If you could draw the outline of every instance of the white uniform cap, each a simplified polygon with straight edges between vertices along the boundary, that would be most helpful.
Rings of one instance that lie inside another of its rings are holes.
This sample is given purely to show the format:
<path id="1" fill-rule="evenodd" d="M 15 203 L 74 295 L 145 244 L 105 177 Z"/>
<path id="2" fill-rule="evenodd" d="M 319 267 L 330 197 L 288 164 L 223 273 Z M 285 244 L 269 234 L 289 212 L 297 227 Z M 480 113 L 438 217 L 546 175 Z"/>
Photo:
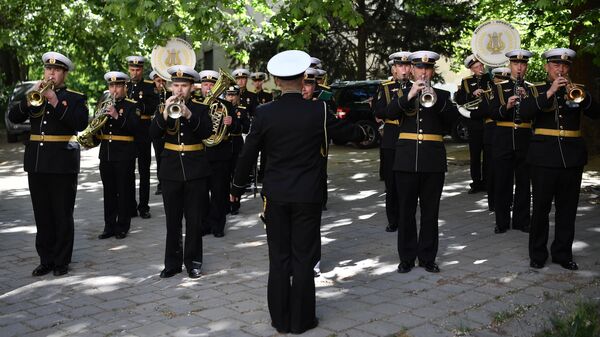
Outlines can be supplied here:
<path id="1" fill-rule="evenodd" d="M 464 61 L 464 64 L 466 68 L 470 68 L 473 64 L 477 62 L 481 62 L 476 58 L 474 54 L 470 54 Z"/>
<path id="2" fill-rule="evenodd" d="M 399 51 L 401 52 L 396 52 L 389 55 L 389 60 L 391 60 L 391 61 L 390 65 L 395 63 L 399 64 L 406 63 L 410 63 L 410 62 L 409 58 L 412 53 L 409 51 Z"/>
<path id="3" fill-rule="evenodd" d="M 135 56 L 130 56 L 126 57 L 126 60 L 130 66 L 139 66 L 139 67 L 143 66 L 146 60 L 145 57 L 137 55 L 133 55 Z"/>
<path id="4" fill-rule="evenodd" d="M 211 82 L 215 83 L 220 77 L 220 76 L 219 72 L 212 70 L 204 70 L 199 73 L 199 77 L 201 82 Z"/>
<path id="5" fill-rule="evenodd" d="M 310 67 L 315 67 L 320 68 L 321 64 L 322 63 L 320 59 L 315 57 L 311 57 L 310 59 L 311 65 L 310 63 Z"/>
<path id="6" fill-rule="evenodd" d="M 510 51 L 505 54 L 505 56 L 509 58 L 510 61 L 515 61 L 528 62 L 528 60 L 533 54 L 529 51 L 521 49 L 516 49 Z"/>
<path id="7" fill-rule="evenodd" d="M 511 72 L 510 68 L 506 67 L 500 67 L 492 69 L 492 74 L 494 74 L 496 76 L 505 77 L 509 77 L 511 73 Z"/>
<path id="8" fill-rule="evenodd" d="M 316 77 L 320 79 L 324 77 L 327 73 L 327 71 L 320 69 L 316 69 L 317 71 L 317 75 Z"/>
<path id="9" fill-rule="evenodd" d="M 440 54 L 430 51 L 416 51 L 418 52 L 411 53 L 409 57 L 410 60 L 413 65 L 423 65 L 421 64 L 430 65 L 434 65 L 436 61 L 440 58 Z"/>
<path id="10" fill-rule="evenodd" d="M 251 79 L 255 81 L 258 80 L 265 80 L 267 76 L 266 73 L 262 72 L 255 72 L 250 75 Z"/>
<path id="11" fill-rule="evenodd" d="M 129 80 L 130 78 L 128 75 L 122 72 L 118 71 L 110 71 L 106 73 L 105 72 L 104 79 L 109 83 L 123 83 Z"/>
<path id="12" fill-rule="evenodd" d="M 246 78 L 250 76 L 250 71 L 244 68 L 238 68 L 232 72 L 232 76 L 236 78 L 242 77 L 246 77 Z"/>
<path id="13" fill-rule="evenodd" d="M 195 82 L 199 80 L 200 78 L 199 74 L 191 67 L 186 65 L 175 65 L 168 68 L 167 71 L 171 77 L 171 81 L 183 80 L 188 81 Z"/>
<path id="14" fill-rule="evenodd" d="M 575 59 L 576 53 L 574 50 L 567 48 L 556 48 L 545 51 L 542 55 L 543 58 L 546 58 L 547 62 L 559 62 L 571 64 L 574 57 Z"/>
<path id="15" fill-rule="evenodd" d="M 305 72 L 305 76 L 304 77 L 306 81 L 313 81 L 317 78 L 319 74 L 319 70 L 314 68 L 307 68 Z"/>
<path id="16" fill-rule="evenodd" d="M 267 70 L 274 76 L 284 78 L 288 77 L 293 78 L 303 74 L 309 67 L 311 63 L 311 58 L 306 52 L 298 50 L 289 50 L 278 53 L 268 61 Z"/>
<path id="17" fill-rule="evenodd" d="M 62 68 L 68 71 L 72 71 L 74 68 L 72 61 L 64 55 L 57 52 L 47 52 L 42 55 L 42 60 L 45 65 L 50 66 L 57 66 Z"/>

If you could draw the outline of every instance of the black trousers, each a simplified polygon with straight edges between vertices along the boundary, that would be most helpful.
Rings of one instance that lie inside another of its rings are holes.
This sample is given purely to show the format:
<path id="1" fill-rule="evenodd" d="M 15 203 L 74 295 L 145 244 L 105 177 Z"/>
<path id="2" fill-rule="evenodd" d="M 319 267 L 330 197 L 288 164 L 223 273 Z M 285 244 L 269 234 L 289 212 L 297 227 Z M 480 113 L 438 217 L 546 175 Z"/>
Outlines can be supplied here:
<path id="1" fill-rule="evenodd" d="M 484 144 L 483 156 L 484 156 L 483 166 L 484 172 L 484 178 L 488 201 L 488 205 L 491 210 L 495 209 L 495 204 L 494 199 L 495 201 L 494 180 L 494 167 L 492 157 L 492 144 Z"/>
<path id="2" fill-rule="evenodd" d="M 210 196 L 206 193 L 203 204 L 208 205 L 205 209 L 202 225 L 204 232 L 220 233 L 224 231 L 229 204 L 230 179 L 231 179 L 230 169 L 231 165 L 229 160 L 225 161 L 210 161 L 211 173 L 207 183 Z"/>
<path id="3" fill-rule="evenodd" d="M 502 229 L 509 229 L 511 222 L 511 204 L 512 206 L 512 229 L 520 229 L 530 224 L 530 189 L 529 168 L 526 162 L 526 151 L 515 151 L 515 152 L 504 154 L 500 157 L 495 157 L 494 161 L 495 165 L 494 170 L 495 184 L 494 188 L 495 194 L 495 210 L 496 226 Z M 515 186 L 513 199 L 513 183 Z"/>
<path id="4" fill-rule="evenodd" d="M 328 182 L 327 169 L 328 157 L 323 157 L 324 173 L 323 173 L 321 182 L 323 190 L 322 203 L 322 208 L 325 208 L 327 204 L 328 198 Z"/>
<path id="5" fill-rule="evenodd" d="M 378 172 L 379 176 L 379 180 L 381 181 L 385 180 L 385 174 L 384 172 L 385 168 L 384 160 L 385 162 L 383 151 L 384 153 L 384 149 L 380 147 L 379 152 L 379 160 L 380 158 L 379 164 L 379 168 Z"/>
<path id="6" fill-rule="evenodd" d="M 42 265 L 49 266 L 67 266 L 71 261 L 74 238 L 74 223 L 73 216 L 77 187 L 77 174 L 60 174 L 28 173 L 29 189 L 32 202 L 37 231 L 35 245 Z"/>
<path id="7" fill-rule="evenodd" d="M 399 205 L 398 250 L 400 261 L 412 263 L 418 257 L 419 261 L 425 263 L 435 261 L 438 248 L 438 220 L 440 200 L 445 178 L 445 172 L 419 173 L 395 171 L 395 174 Z M 416 214 L 417 202 L 420 206 L 421 215 L 420 228 L 417 236 Z"/>
<path id="8" fill-rule="evenodd" d="M 162 193 L 167 227 L 165 251 L 165 269 L 171 270 L 180 268 L 183 263 L 188 271 L 194 268 L 200 268 L 202 265 L 202 236 L 201 232 L 202 220 L 202 210 L 199 206 L 207 193 L 207 183 L 206 179 L 197 179 L 185 182 L 168 180 L 162 180 Z M 185 245 L 182 245 L 182 221 L 184 215 L 185 217 Z"/>
<path id="9" fill-rule="evenodd" d="M 159 179 L 158 176 L 158 172 L 160 172 L 161 160 L 161 155 L 164 148 L 164 140 L 165 139 L 161 138 L 160 139 L 156 139 L 152 141 L 153 146 L 155 155 L 155 159 L 157 164 L 157 169 L 156 171 L 157 175 L 157 179 Z M 160 179 L 159 181 L 159 186 L 160 184 Z"/>
<path id="10" fill-rule="evenodd" d="M 469 127 L 469 141 L 470 167 L 470 172 L 471 178 L 473 182 L 471 187 L 476 188 L 483 188 L 485 185 L 484 179 L 486 175 L 482 175 L 482 167 L 485 167 L 487 159 L 485 155 L 483 141 L 483 129 L 477 128 Z"/>
<path id="11" fill-rule="evenodd" d="M 265 216 L 269 256 L 268 299 L 268 305 L 273 327 L 281 331 L 290 331 L 294 333 L 301 333 L 314 326 L 316 315 L 316 305 L 314 275 L 313 267 L 319 259 L 321 246 L 320 239 L 321 203 L 288 203 L 266 200 Z"/>
<path id="12" fill-rule="evenodd" d="M 543 263 L 548 259 L 547 245 L 549 233 L 549 216 L 553 198 L 555 207 L 555 233 L 551 248 L 552 260 L 559 263 L 572 261 L 572 245 L 574 240 L 575 224 L 583 167 L 567 168 L 553 168 L 537 166 L 531 166 L 531 174 L 533 193 L 533 209 L 531 227 L 529 237 L 529 254 L 532 261 Z"/>
<path id="13" fill-rule="evenodd" d="M 148 205 L 149 201 L 150 175 L 151 151 L 151 142 L 142 142 L 136 141 L 138 170 L 140 180 L 139 187 L 139 203 L 136 202 L 135 189 L 135 170 L 133 174 L 134 179 L 132 183 L 133 191 L 132 199 L 133 207 L 132 213 L 135 213 L 136 209 L 141 212 L 150 210 Z"/>
<path id="14" fill-rule="evenodd" d="M 234 151 L 232 155 L 232 160 L 229 162 L 231 163 L 230 168 L 230 182 L 229 180 L 230 186 L 233 181 L 235 170 L 240 152 L 238 152 Z M 231 211 L 237 211 L 240 209 L 241 205 L 240 200 L 232 202 L 230 200 L 229 205 Z"/>
<path id="15" fill-rule="evenodd" d="M 388 224 L 393 226 L 397 226 L 399 222 L 398 215 L 398 199 L 395 178 L 395 174 L 393 169 L 395 153 L 395 149 L 381 149 L 383 168 L 383 174 L 385 186 L 386 197 L 385 202 L 386 212 Z"/>
<path id="16" fill-rule="evenodd" d="M 135 160 L 109 162 L 100 160 L 100 174 L 103 185 L 104 209 L 104 219 L 105 223 L 104 232 L 111 233 L 127 233 L 130 228 L 131 218 L 130 201 L 132 197 L 131 182 L 135 165 Z"/>

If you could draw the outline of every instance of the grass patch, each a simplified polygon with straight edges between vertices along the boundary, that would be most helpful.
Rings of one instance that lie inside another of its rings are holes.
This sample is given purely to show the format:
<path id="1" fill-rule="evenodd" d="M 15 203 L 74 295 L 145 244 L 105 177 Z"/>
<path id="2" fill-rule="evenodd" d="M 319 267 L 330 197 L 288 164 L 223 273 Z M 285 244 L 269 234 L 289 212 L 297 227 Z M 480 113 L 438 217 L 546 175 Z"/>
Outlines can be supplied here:
<path id="1" fill-rule="evenodd" d="M 523 314 L 533 306 L 534 305 L 518 305 L 512 310 L 508 310 L 500 312 L 499 312 L 495 314 L 491 324 L 493 326 L 497 326 L 501 325 L 511 319 L 515 317 L 519 316 Z"/>
<path id="2" fill-rule="evenodd" d="M 560 316 L 556 314 L 550 318 L 552 328 L 543 330 L 543 331 L 535 335 L 535 337 L 561 337 L 565 336 L 574 337 L 592 337 L 600 336 L 600 302 L 595 302 L 590 301 L 586 302 L 581 302 L 577 304 L 572 314 Z"/>

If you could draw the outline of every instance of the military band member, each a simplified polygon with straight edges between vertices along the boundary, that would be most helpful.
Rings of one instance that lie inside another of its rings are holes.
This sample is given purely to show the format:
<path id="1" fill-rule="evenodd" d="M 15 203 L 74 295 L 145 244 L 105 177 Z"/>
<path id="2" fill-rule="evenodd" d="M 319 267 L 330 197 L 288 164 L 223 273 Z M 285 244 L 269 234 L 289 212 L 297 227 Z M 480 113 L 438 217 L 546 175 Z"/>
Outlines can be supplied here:
<path id="1" fill-rule="evenodd" d="M 464 64 L 473 74 L 463 79 L 454 97 L 456 103 L 460 106 L 466 105 L 468 103 L 474 106 L 462 107 L 460 111 L 467 115 L 466 121 L 469 137 L 470 171 L 472 182 L 467 194 L 472 194 L 485 191 L 486 181 L 486 169 L 491 158 L 487 156 L 483 146 L 484 120 L 484 115 L 490 109 L 480 109 L 481 103 L 474 105 L 472 103 L 483 99 L 484 92 L 489 91 L 492 86 L 492 82 L 488 73 L 486 73 L 483 63 L 472 54 L 464 60 Z"/>
<path id="2" fill-rule="evenodd" d="M 364 139 L 364 134 L 358 126 L 349 125 L 328 114 L 323 102 L 303 99 L 301 93 L 304 74 L 310 63 L 310 55 L 300 51 L 285 51 L 274 56 L 268 63 L 267 69 L 275 79 L 275 83 L 282 91 L 281 98 L 258 107 L 256 116 L 239 159 L 231 192 L 231 199 L 238 199 L 243 192 L 251 169 L 260 149 L 267 158 L 263 189 L 266 200 L 265 218 L 269 251 L 268 304 L 273 326 L 280 333 L 302 333 L 317 326 L 318 322 L 315 313 L 315 289 L 313 269 L 320 252 L 320 232 L 323 164 L 321 150 L 327 136 L 346 141 Z"/>
<path id="3" fill-rule="evenodd" d="M 244 140 L 242 134 L 246 134 L 249 132 L 250 124 L 250 119 L 246 107 L 240 104 L 240 91 L 238 85 L 234 85 L 227 88 L 225 99 L 231 103 L 233 107 L 232 117 L 237 120 L 237 122 L 241 127 L 241 132 L 237 133 L 230 133 L 230 137 L 232 141 L 232 145 L 233 149 L 230 172 L 231 174 L 231 179 L 230 183 L 232 182 L 235 168 L 239 154 L 240 154 L 244 144 Z M 236 201 L 230 203 L 230 214 L 235 215 L 239 214 L 240 204 L 239 199 Z"/>
<path id="4" fill-rule="evenodd" d="M 128 56 L 126 60 L 128 64 L 128 68 L 130 79 L 127 83 L 127 98 L 134 100 L 139 104 L 139 117 L 141 120 L 138 133 L 135 136 L 135 142 L 137 154 L 138 167 L 138 171 L 140 179 L 139 186 L 139 202 L 131 212 L 134 216 L 139 212 L 140 217 L 146 219 L 151 217 L 148 204 L 149 200 L 150 178 L 151 150 L 151 142 L 148 131 L 150 126 L 151 119 L 159 102 L 159 98 L 155 90 L 155 86 L 153 81 L 143 79 L 145 58 L 141 56 Z M 135 172 L 134 175 L 134 181 L 132 186 L 134 191 L 132 201 L 135 205 Z"/>
<path id="5" fill-rule="evenodd" d="M 236 82 L 240 89 L 240 94 L 241 104 L 246 107 L 251 117 L 254 117 L 256 106 L 257 108 L 258 102 L 257 95 L 247 89 L 247 85 L 248 77 L 250 77 L 250 72 L 246 69 L 242 68 L 238 68 L 232 72 L 232 76 L 235 78 Z"/>
<path id="6" fill-rule="evenodd" d="M 14 123 L 22 123 L 29 119 L 31 126 L 30 138 L 26 146 L 24 156 L 24 169 L 28 174 L 29 190 L 32 202 L 37 232 L 35 246 L 41 262 L 32 272 L 32 276 L 41 276 L 53 271 L 55 277 L 68 273 L 68 266 L 71 261 L 74 237 L 74 224 L 73 215 L 77 186 L 77 178 L 80 168 L 80 147 L 76 140 L 76 134 L 87 126 L 88 112 L 86 98 L 83 94 L 67 89 L 65 83 L 68 73 L 74 69 L 73 63 L 65 56 L 56 52 L 47 52 L 41 57 L 44 64 L 44 81 L 36 83 L 33 89 L 40 91 L 40 86 L 53 82 L 52 86 L 42 92 L 39 101 L 24 99 L 10 110 L 7 118 Z"/>
<path id="7" fill-rule="evenodd" d="M 183 65 L 176 65 L 167 69 L 172 81 L 171 89 L 173 95 L 166 100 L 163 112 L 157 111 L 151 125 L 150 134 L 153 139 L 164 138 L 164 147 L 159 177 L 162 183 L 163 197 L 167 229 L 165 249 L 165 267 L 160 274 L 160 278 L 169 278 L 182 271 L 182 262 L 185 266 L 190 278 L 201 277 L 203 260 L 201 226 L 204 201 L 207 194 L 207 180 L 210 174 L 210 167 L 202 140 L 210 136 L 212 128 L 207 106 L 191 97 L 193 82 L 199 80 L 199 75 L 193 68 Z M 185 215 L 186 230 L 185 243 L 182 248 L 182 219 Z"/>
<path id="8" fill-rule="evenodd" d="M 565 269 L 577 270 L 578 266 L 573 260 L 572 247 L 575 231 L 575 223 L 583 168 L 587 161 L 587 149 L 580 130 L 582 113 L 594 119 L 600 117 L 599 105 L 592 100 L 590 93 L 582 86 L 570 83 L 569 77 L 572 61 L 576 54 L 573 50 L 565 48 L 556 48 L 547 51 L 541 56 L 547 60 L 545 67 L 548 77 L 547 82 L 536 87 L 539 94 L 536 99 L 537 107 L 533 115 L 526 116 L 533 120 L 534 134 L 530 143 L 527 161 L 530 166 L 533 191 L 533 209 L 529 242 L 530 267 L 543 268 L 548 256 L 547 246 L 549 230 L 549 215 L 554 199 L 555 213 L 555 235 L 550 251 L 552 262 L 559 264 Z"/>
<path id="9" fill-rule="evenodd" d="M 496 223 L 494 233 L 504 233 L 510 228 L 518 229 L 528 233 L 530 222 L 530 187 L 529 170 L 526 160 L 527 153 L 531 136 L 531 120 L 526 116 L 531 116 L 531 110 L 535 109 L 535 98 L 538 94 L 534 86 L 524 80 L 527 71 L 528 61 L 532 54 L 528 51 L 519 49 L 507 52 L 506 55 L 510 61 L 511 76 L 509 80 L 497 84 L 493 92 L 495 97 L 490 104 L 490 114 L 496 122 L 494 133 L 493 147 L 495 204 L 495 213 Z M 513 183 L 515 187 L 513 200 Z M 511 204 L 512 206 L 512 222 L 511 219 Z"/>
<path id="10" fill-rule="evenodd" d="M 263 87 L 264 82 L 266 79 L 266 74 L 263 72 L 256 72 L 251 74 L 251 78 L 253 82 L 255 88 L 255 92 L 257 99 L 257 103 L 258 105 L 262 104 L 267 103 L 273 100 L 273 94 L 264 90 Z"/>
<path id="11" fill-rule="evenodd" d="M 403 89 L 409 88 L 413 85 L 410 81 L 411 62 L 409 59 L 411 52 L 407 51 L 402 51 L 391 54 L 389 58 L 392 63 L 391 68 L 393 79 L 388 81 L 383 82 L 379 88 L 374 105 L 374 116 L 384 121 L 383 136 L 381 140 L 381 155 L 382 171 L 385 184 L 386 198 L 386 214 L 388 223 L 385 229 L 388 232 L 395 232 L 398 227 L 398 201 L 393 168 L 397 139 L 398 141 L 400 119 L 386 119 L 387 106 L 391 103 L 394 96 L 403 94 Z"/>
<path id="12" fill-rule="evenodd" d="M 398 250 L 400 258 L 398 273 L 407 273 L 415 266 L 415 258 L 419 259 L 419 265 L 429 272 L 439 272 L 439 268 L 435 261 L 438 248 L 438 220 L 440 200 L 447 168 L 446 153 L 442 137 L 444 133 L 458 119 L 458 111 L 450 99 L 450 92 L 431 87 L 430 82 L 435 72 L 434 67 L 440 55 L 430 51 L 417 51 L 408 56 L 412 64 L 412 76 L 415 80 L 412 87 L 402 90 L 402 95 L 398 94 L 388 106 L 387 119 L 402 119 L 399 136 L 396 147 L 394 170 L 399 205 Z M 421 212 L 420 230 L 418 235 L 415 215 L 418 202 Z"/>
<path id="13" fill-rule="evenodd" d="M 135 167 L 136 149 L 134 137 L 139 131 L 139 106 L 136 101 L 126 98 L 126 83 L 130 77 L 121 72 L 112 71 L 105 74 L 104 78 L 107 82 L 110 95 L 114 100 L 114 105 L 109 105 L 103 112 L 108 116 L 106 122 L 100 131 L 99 137 L 101 141 L 99 154 L 100 164 L 100 174 L 103 186 L 104 212 L 104 220 L 105 224 L 103 232 L 99 235 L 99 239 L 104 239 L 114 236 L 118 239 L 125 238 L 130 228 L 131 215 L 130 204 L 132 191 L 131 186 Z"/>
<path id="14" fill-rule="evenodd" d="M 202 234 L 207 234 L 212 233 L 215 237 L 220 238 L 224 236 L 224 230 L 226 222 L 226 215 L 230 209 L 229 194 L 229 190 L 231 179 L 231 162 L 233 159 L 233 146 L 230 134 L 240 134 L 242 131 L 242 127 L 237 118 L 234 119 L 231 115 L 234 109 L 230 102 L 217 98 L 217 102 L 224 106 L 227 111 L 227 116 L 223 118 L 223 122 L 227 127 L 227 131 L 223 139 L 220 143 L 209 146 L 206 150 L 208 160 L 211 168 L 211 172 L 208 182 L 208 189 L 209 193 L 204 201 L 206 205 L 206 211 L 203 217 L 202 226 Z M 201 85 L 201 90 L 203 97 L 207 97 L 209 92 L 220 77 L 219 73 L 213 70 L 204 70 L 199 73 Z"/>
<path id="15" fill-rule="evenodd" d="M 161 113 L 164 108 L 164 105 L 167 99 L 172 95 L 171 91 L 167 87 L 166 80 L 160 76 L 154 71 L 149 74 L 149 78 L 153 81 L 155 87 L 154 91 L 159 97 L 159 103 L 157 106 L 155 113 L 158 111 Z M 159 170 L 160 172 L 161 158 L 161 154 L 164 147 L 164 139 L 160 138 L 152 140 L 157 166 L 157 179 Z M 162 187 L 159 179 L 155 195 L 158 195 L 162 194 Z"/>

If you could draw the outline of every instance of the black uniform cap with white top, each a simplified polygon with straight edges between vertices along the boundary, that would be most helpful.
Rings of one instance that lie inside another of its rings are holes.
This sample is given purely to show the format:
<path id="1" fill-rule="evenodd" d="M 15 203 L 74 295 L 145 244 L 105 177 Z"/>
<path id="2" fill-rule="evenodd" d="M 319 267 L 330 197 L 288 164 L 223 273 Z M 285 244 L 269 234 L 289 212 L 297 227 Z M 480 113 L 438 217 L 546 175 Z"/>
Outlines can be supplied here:
<path id="1" fill-rule="evenodd" d="M 118 83 L 123 83 L 127 82 L 130 78 L 128 75 L 122 72 L 118 71 L 110 71 L 106 73 L 105 72 L 104 79 L 109 83 L 107 84 Z"/>
<path id="2" fill-rule="evenodd" d="M 199 73 L 200 82 L 210 82 L 215 83 L 220 77 L 220 76 L 219 72 L 212 70 L 204 70 Z"/>
<path id="3" fill-rule="evenodd" d="M 232 73 L 232 76 L 237 79 L 238 78 L 248 78 L 250 75 L 250 71 L 244 68 L 237 68 L 239 69 L 235 69 Z"/>
<path id="4" fill-rule="evenodd" d="M 516 49 L 510 51 L 505 54 L 506 57 L 508 57 L 510 62 L 520 62 L 527 63 L 529 59 L 533 54 L 529 51 L 521 49 Z"/>
<path id="5" fill-rule="evenodd" d="M 389 55 L 390 65 L 397 64 L 411 64 L 411 62 L 409 58 L 412 53 L 409 51 L 399 51 L 401 52 L 396 52 Z"/>
<path id="6" fill-rule="evenodd" d="M 311 57 L 311 62 L 310 67 L 313 68 L 320 68 L 322 67 L 322 63 L 320 59 L 315 57 Z"/>
<path id="7" fill-rule="evenodd" d="M 255 72 L 250 75 L 252 76 L 250 76 L 253 81 L 262 81 L 266 80 L 266 73 L 262 72 Z"/>
<path id="8" fill-rule="evenodd" d="M 68 71 L 71 71 L 75 68 L 71 60 L 62 54 L 57 52 L 47 52 L 42 55 L 42 60 L 45 66 L 50 67 L 59 67 L 64 69 Z"/>
<path id="9" fill-rule="evenodd" d="M 309 68 L 305 70 L 304 82 L 312 83 L 316 82 L 316 78 L 317 78 L 319 72 L 318 69 L 313 68 Z"/>
<path id="10" fill-rule="evenodd" d="M 137 55 L 133 55 L 135 56 L 130 56 L 126 57 L 126 60 L 128 64 L 128 66 L 135 67 L 143 67 L 146 60 L 145 57 Z"/>
<path id="11" fill-rule="evenodd" d="M 571 65 L 572 61 L 575 57 L 577 53 L 573 50 L 568 48 L 555 48 L 545 51 L 542 55 L 543 59 L 545 57 L 547 62 L 563 63 Z"/>
<path id="12" fill-rule="evenodd" d="M 306 52 L 298 50 L 289 50 L 278 53 L 268 61 L 267 69 L 270 74 L 283 80 L 293 80 L 302 77 L 311 64 L 311 57 Z"/>
<path id="13" fill-rule="evenodd" d="M 154 71 L 151 71 L 148 77 L 150 80 L 154 80 L 158 75 L 160 77 L 157 72 L 153 70 Z"/>
<path id="14" fill-rule="evenodd" d="M 200 76 L 192 67 L 185 65 L 175 65 L 168 68 L 167 71 L 171 77 L 171 82 L 180 82 L 185 81 L 193 83 L 200 80 Z"/>
<path id="15" fill-rule="evenodd" d="M 465 58 L 464 63 L 464 64 L 466 68 L 470 68 L 473 65 L 478 62 L 482 62 L 473 54 L 472 54 Z"/>
<path id="16" fill-rule="evenodd" d="M 492 75 L 493 73 L 494 77 L 502 79 L 509 79 L 511 74 L 511 72 L 510 68 L 504 67 L 497 67 L 499 68 L 494 68 L 492 71 Z"/>
<path id="17" fill-rule="evenodd" d="M 434 52 L 430 51 L 418 51 L 410 54 L 409 59 L 414 67 L 420 67 L 427 67 L 425 68 L 433 67 L 438 59 L 440 58 L 440 55 Z"/>
<path id="18" fill-rule="evenodd" d="M 323 79 L 324 77 L 327 73 L 327 71 L 320 69 L 315 69 L 317 70 L 317 74 L 316 78 L 319 79 Z"/>
<path id="19" fill-rule="evenodd" d="M 238 85 L 231 85 L 233 86 L 229 86 L 226 90 L 226 94 L 240 95 L 240 89 Z"/>

